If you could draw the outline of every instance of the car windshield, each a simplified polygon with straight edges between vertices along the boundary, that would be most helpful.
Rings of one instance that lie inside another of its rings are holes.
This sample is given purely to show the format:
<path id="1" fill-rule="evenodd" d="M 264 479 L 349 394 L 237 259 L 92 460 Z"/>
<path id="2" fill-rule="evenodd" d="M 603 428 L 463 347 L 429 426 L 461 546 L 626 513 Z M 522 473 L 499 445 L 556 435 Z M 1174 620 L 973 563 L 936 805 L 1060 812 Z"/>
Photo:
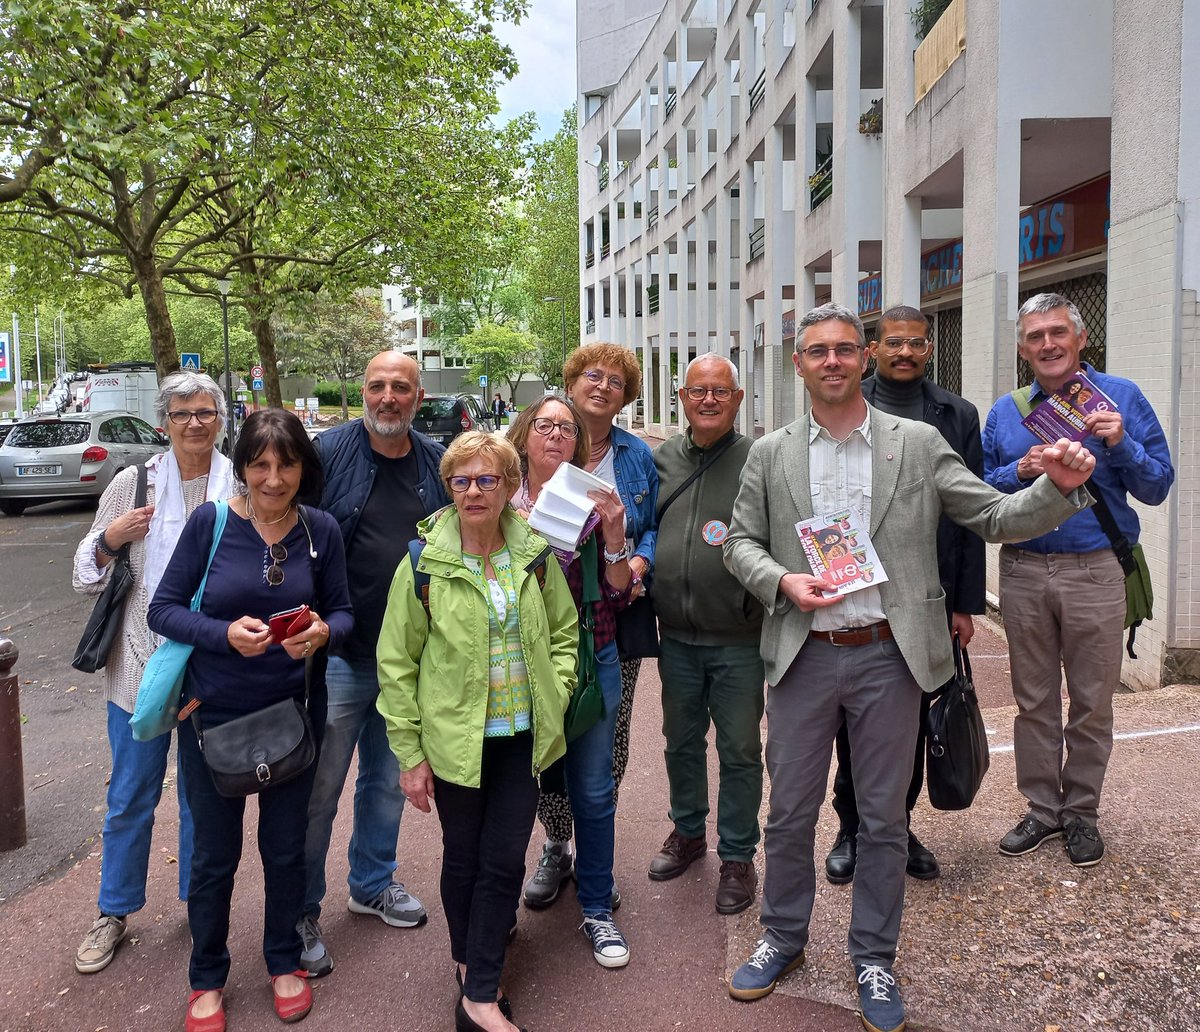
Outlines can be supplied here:
<path id="1" fill-rule="evenodd" d="M 81 421 L 52 422 L 24 424 L 16 426 L 9 436 L 6 445 L 16 448 L 52 448 L 83 444 L 88 440 L 90 433 L 90 423 Z"/>
<path id="2" fill-rule="evenodd" d="M 417 414 L 417 419 L 428 420 L 446 417 L 452 415 L 456 399 L 450 398 L 436 397 L 438 398 L 426 398 L 422 403 Z"/>

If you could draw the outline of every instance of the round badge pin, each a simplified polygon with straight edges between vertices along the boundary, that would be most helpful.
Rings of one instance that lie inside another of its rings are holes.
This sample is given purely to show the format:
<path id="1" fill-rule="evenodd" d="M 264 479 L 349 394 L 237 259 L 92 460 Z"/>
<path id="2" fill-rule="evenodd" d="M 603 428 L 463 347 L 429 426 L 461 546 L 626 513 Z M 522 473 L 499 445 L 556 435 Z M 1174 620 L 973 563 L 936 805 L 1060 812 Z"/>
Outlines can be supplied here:
<path id="1" fill-rule="evenodd" d="M 717 520 L 712 520 L 705 524 L 701 533 L 706 543 L 713 546 L 720 546 L 728 536 L 728 527 L 724 522 Z"/>

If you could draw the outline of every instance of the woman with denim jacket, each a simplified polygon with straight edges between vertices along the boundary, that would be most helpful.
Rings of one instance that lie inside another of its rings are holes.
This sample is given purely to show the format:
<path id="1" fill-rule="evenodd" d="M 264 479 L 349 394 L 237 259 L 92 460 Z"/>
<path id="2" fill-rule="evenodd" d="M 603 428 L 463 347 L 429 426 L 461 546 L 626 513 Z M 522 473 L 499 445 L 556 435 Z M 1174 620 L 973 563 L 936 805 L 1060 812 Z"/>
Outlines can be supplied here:
<path id="1" fill-rule="evenodd" d="M 615 343 L 598 343 L 576 348 L 563 367 L 567 394 L 586 427 L 591 446 L 584 468 L 616 486 L 626 513 L 626 544 L 630 551 L 629 566 L 634 579 L 631 599 L 644 595 L 646 582 L 652 570 L 655 549 L 658 478 L 651 449 L 639 438 L 612 423 L 619 411 L 640 395 L 642 375 L 634 351 Z M 562 880 L 572 874 L 573 858 L 569 847 L 574 828 L 566 795 L 543 791 L 537 813 L 548 837 L 537 870 L 524 888 L 524 902 L 531 908 L 547 907 L 557 897 Z M 614 792 L 618 790 L 628 761 L 630 718 L 641 659 L 620 657 L 622 692 L 614 736 L 613 761 Z M 615 912 L 621 901 L 615 883 L 610 897 Z"/>

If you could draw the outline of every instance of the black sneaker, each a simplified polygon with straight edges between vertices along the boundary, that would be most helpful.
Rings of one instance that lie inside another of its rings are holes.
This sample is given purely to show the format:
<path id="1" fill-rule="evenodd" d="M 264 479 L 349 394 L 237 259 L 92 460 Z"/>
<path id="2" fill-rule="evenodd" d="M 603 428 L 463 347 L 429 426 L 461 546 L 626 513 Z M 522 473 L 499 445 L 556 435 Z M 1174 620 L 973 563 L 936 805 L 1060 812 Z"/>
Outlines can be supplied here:
<path id="1" fill-rule="evenodd" d="M 573 872 L 573 857 L 564 843 L 546 842 L 536 870 L 524 886 L 523 899 L 527 908 L 540 909 L 550 906 L 558 897 L 563 881 L 570 878 Z"/>
<path id="2" fill-rule="evenodd" d="M 1084 868 L 1098 864 L 1104 855 L 1105 849 L 1103 841 L 1097 828 L 1087 824 L 1081 819 L 1074 819 L 1065 825 L 1066 849 L 1070 862 L 1076 867 Z"/>
<path id="3" fill-rule="evenodd" d="M 1060 827 L 1048 827 L 1028 813 L 1016 827 L 1002 838 L 999 844 L 999 853 L 1009 856 L 1018 856 L 1034 851 L 1045 841 L 1062 837 L 1064 830 Z"/>

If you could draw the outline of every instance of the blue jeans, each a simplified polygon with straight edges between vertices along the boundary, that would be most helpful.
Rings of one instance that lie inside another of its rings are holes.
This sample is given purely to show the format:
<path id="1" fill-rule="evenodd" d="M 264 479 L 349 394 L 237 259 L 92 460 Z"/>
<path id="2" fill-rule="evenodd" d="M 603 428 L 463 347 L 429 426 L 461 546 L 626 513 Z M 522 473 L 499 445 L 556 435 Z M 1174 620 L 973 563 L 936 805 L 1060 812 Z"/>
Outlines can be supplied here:
<path id="1" fill-rule="evenodd" d="M 375 661 L 350 661 L 330 656 L 327 669 L 328 705 L 325 729 L 308 814 L 305 859 L 307 881 L 304 914 L 319 915 L 326 891 L 325 866 L 334 819 L 356 745 L 359 757 L 359 771 L 355 788 L 353 830 L 348 850 L 350 894 L 359 902 L 366 903 L 390 885 L 396 866 L 396 848 L 404 801 L 399 785 L 399 764 L 387 741 L 383 718 L 375 707 L 379 691 Z"/>
<path id="2" fill-rule="evenodd" d="M 614 793 L 613 762 L 614 735 L 621 696 L 620 666 L 615 642 L 611 642 L 596 651 L 597 673 L 606 710 L 605 717 L 584 734 L 569 744 L 565 758 L 567 787 L 575 826 L 577 896 L 585 917 L 610 912 L 613 877 L 616 802 Z"/>
<path id="3" fill-rule="evenodd" d="M 148 742 L 134 741 L 129 726 L 131 715 L 112 702 L 107 703 L 107 729 L 112 757 L 112 768 L 107 795 L 107 811 L 104 822 L 101 882 L 98 902 L 100 911 L 113 916 L 124 916 L 140 910 L 146 903 L 146 884 L 155 810 L 161 797 L 172 735 L 164 734 Z M 193 849 L 193 822 L 185 794 L 182 770 L 177 770 L 176 784 L 179 810 L 179 842 L 178 849 L 179 899 L 187 901 Z"/>

